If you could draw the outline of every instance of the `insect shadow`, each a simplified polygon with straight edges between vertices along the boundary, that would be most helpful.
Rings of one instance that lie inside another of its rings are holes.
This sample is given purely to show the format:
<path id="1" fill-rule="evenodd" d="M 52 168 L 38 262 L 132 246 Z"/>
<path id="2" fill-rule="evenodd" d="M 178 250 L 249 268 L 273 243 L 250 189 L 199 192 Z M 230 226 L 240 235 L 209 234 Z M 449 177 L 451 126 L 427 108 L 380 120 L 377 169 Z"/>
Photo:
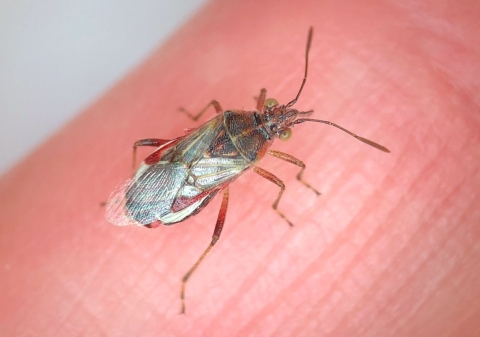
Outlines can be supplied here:
<path id="1" fill-rule="evenodd" d="M 276 199 L 272 206 L 276 213 L 290 225 L 292 224 L 278 207 L 285 189 L 285 184 L 273 174 L 256 165 L 267 154 L 298 166 L 300 170 L 296 177 L 302 184 L 318 195 L 318 191 L 304 181 L 303 176 L 306 167 L 304 162 L 289 154 L 269 149 L 275 139 L 288 140 L 291 136 L 293 126 L 306 122 L 314 122 L 330 125 L 381 151 L 390 152 L 387 148 L 365 138 L 359 136 L 329 121 L 307 118 L 314 110 L 302 111 L 293 108 L 301 94 L 307 79 L 309 52 L 314 30 L 310 28 L 307 40 L 304 75 L 301 85 L 295 98 L 286 104 L 281 104 L 273 98 L 266 98 L 266 89 L 261 89 L 257 99 L 256 109 L 252 111 L 232 110 L 223 110 L 219 102 L 213 100 L 197 114 L 193 115 L 184 109 L 180 110 L 196 121 L 212 106 L 218 115 L 196 128 L 188 130 L 186 134 L 170 140 L 151 138 L 136 141 L 133 146 L 133 170 L 135 170 L 137 148 L 141 146 L 157 147 L 142 163 L 132 178 L 117 188 L 112 194 L 108 202 L 106 216 L 109 221 L 117 225 L 137 225 L 153 228 L 162 225 L 170 225 L 184 221 L 200 212 L 218 193 L 222 193 L 223 197 L 211 242 L 195 263 L 183 277 L 180 296 L 182 304 L 181 312 L 185 313 L 185 296 L 186 284 L 201 263 L 219 239 L 225 222 L 229 197 L 229 185 L 242 174 L 250 170 L 275 184 L 280 190 Z"/>

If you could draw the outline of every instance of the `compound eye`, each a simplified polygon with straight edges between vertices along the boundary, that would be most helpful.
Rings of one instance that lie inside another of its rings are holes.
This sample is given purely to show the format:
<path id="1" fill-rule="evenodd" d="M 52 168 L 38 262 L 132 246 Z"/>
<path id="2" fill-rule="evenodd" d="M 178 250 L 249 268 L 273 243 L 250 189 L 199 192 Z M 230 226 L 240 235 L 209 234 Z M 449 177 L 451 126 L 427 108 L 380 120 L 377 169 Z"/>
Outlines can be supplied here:
<path id="1" fill-rule="evenodd" d="M 286 128 L 288 129 L 282 130 L 279 134 L 279 139 L 283 141 L 286 141 L 290 139 L 292 135 L 292 130 L 290 128 Z"/>
<path id="2" fill-rule="evenodd" d="M 273 98 L 269 98 L 265 100 L 264 105 L 266 108 L 270 108 L 275 106 L 279 104 L 277 100 Z"/>

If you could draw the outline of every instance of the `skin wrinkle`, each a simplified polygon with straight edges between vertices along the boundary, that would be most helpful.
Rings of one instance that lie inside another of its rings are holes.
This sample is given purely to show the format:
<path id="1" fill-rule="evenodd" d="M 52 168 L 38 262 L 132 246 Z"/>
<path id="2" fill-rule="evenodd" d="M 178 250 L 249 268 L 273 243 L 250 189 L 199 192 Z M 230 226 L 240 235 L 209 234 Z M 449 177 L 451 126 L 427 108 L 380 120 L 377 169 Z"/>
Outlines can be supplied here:
<path id="1" fill-rule="evenodd" d="M 443 336 L 457 336 L 462 333 L 464 329 L 461 328 L 464 326 L 473 326 L 476 322 L 480 313 L 480 311 L 475 309 L 472 307 L 473 308 L 469 311 L 468 315 L 466 314 L 463 320 L 460 320 L 450 329 L 447 328 L 444 332 Z M 477 328 L 475 331 L 472 331 L 472 335 L 475 336 L 480 334 L 480 329 Z M 472 324 L 468 324 L 470 320 L 472 320 Z"/>
<path id="2" fill-rule="evenodd" d="M 150 270 L 154 270 L 157 275 L 156 279 L 160 281 L 150 287 L 162 286 L 162 282 L 160 280 L 164 279 L 163 274 L 154 267 L 146 265 L 138 271 L 139 272 L 131 275 L 136 279 L 131 282 L 136 285 L 142 281 L 144 275 Z M 147 289 L 141 297 L 137 296 L 140 302 L 144 302 L 147 303 L 150 310 L 156 310 L 156 305 L 150 302 L 149 300 L 145 301 L 145 296 L 151 295 L 152 292 Z M 165 237 L 166 238 L 162 238 L 158 238 L 162 241 L 158 246 L 153 245 L 149 245 L 150 247 L 159 249 L 164 248 L 166 242 L 168 244 L 169 240 Z M 131 294 L 138 293 L 138 286 L 130 288 L 128 292 L 124 294 L 124 298 L 128 298 Z M 112 314 L 112 315 L 121 310 L 119 305 Z M 124 236 L 121 243 L 125 246 L 125 239 L 129 237 Z M 134 254 L 139 255 L 134 249 L 130 249 Z M 164 316 L 164 313 L 157 312 L 157 315 Z M 157 254 L 153 253 L 152 255 L 161 256 L 161 254 Z M 125 301 L 125 305 L 129 305 L 129 303 Z M 147 299 L 151 299 L 150 297 Z"/>
<path id="3" fill-rule="evenodd" d="M 313 270 L 317 269 L 317 268 L 313 266 L 318 262 L 319 264 L 320 257 L 316 259 L 317 262 L 311 264 L 307 269 L 308 270 Z M 334 288 L 334 284 L 329 288 L 331 289 L 328 293 L 324 295 L 322 300 L 327 297 L 331 295 L 328 294 L 331 294 Z M 300 330 L 295 330 L 293 334 L 293 335 L 297 335 L 302 331 Z M 346 273 L 349 268 L 350 265 L 344 268 L 345 272 Z M 316 306 L 321 308 L 320 302 L 318 302 Z M 299 327 L 306 326 L 303 324 L 298 324 Z M 285 289 L 284 292 L 288 294 L 289 291 Z M 292 284 L 290 288 L 294 288 L 296 287 Z M 279 294 L 278 297 L 282 297 L 282 294 Z M 340 280 L 342 279 L 341 275 L 338 279 Z M 304 319 L 306 320 L 304 321 L 308 321 L 308 317 Z M 293 314 L 296 310 L 292 310 Z M 340 244 L 335 244 L 336 247 Z M 277 332 L 279 328 L 277 328 L 276 332 Z M 334 244 L 331 245 L 334 246 Z M 322 255 L 324 255 L 323 252 Z M 337 241 L 339 240 L 334 240 Z"/>
<path id="4" fill-rule="evenodd" d="M 319 269 L 315 266 L 321 262 L 312 262 L 306 269 L 306 270 L 303 274 L 297 278 L 301 280 L 304 276 L 307 277 L 306 275 L 307 271 L 312 270 Z M 294 281 L 290 286 L 286 288 L 276 296 L 276 300 L 277 299 L 281 297 L 290 292 L 288 289 L 297 288 Z M 340 177 L 334 180 L 338 183 L 338 187 L 333 186 L 330 190 L 337 190 L 342 184 L 343 179 Z M 355 167 L 358 162 L 355 158 L 349 162 L 351 163 L 349 166 Z M 299 330 L 295 330 L 293 335 L 297 335 L 301 332 Z M 268 311 L 270 307 L 267 305 L 264 310 Z M 334 244 L 332 241 L 331 246 L 338 246 L 338 244 Z M 274 331 L 274 334 L 279 331 L 280 327 Z M 303 324 L 298 324 L 299 327 L 306 326 Z M 359 152 L 356 157 L 361 156 L 361 153 Z M 319 256 L 316 261 L 318 261 L 322 258 Z M 295 309 L 291 310 L 294 316 Z M 334 197 L 330 192 L 330 198 Z M 319 301 L 316 306 L 320 307 Z M 326 298 L 328 296 L 327 294 L 322 298 Z M 273 303 L 277 302 L 274 300 L 270 302 Z M 348 167 L 343 171 L 348 171 Z M 338 241 L 338 235 L 335 241 Z M 308 318 L 305 318 L 305 321 L 308 321 Z M 242 332 L 245 333 L 245 327 Z M 334 285 L 329 288 L 333 289 Z M 326 253 L 324 252 L 321 254 L 323 255 Z M 340 280 L 343 277 L 339 277 Z M 351 235 L 346 235 L 349 236 Z"/>
<path id="5" fill-rule="evenodd" d="M 423 301 L 422 306 L 419 307 L 418 310 L 419 311 L 421 307 L 426 305 L 425 304 L 428 302 L 429 299 L 433 299 L 434 296 L 439 294 L 438 293 L 433 291 L 431 292 L 430 292 L 428 297 Z M 471 208 L 474 208 L 475 204 L 474 205 L 473 201 L 462 215 L 462 217 L 463 219 L 468 212 L 470 207 Z M 447 275 L 441 279 L 447 281 L 447 276 L 453 276 L 458 274 L 456 273 L 454 273 L 455 267 L 454 265 L 450 274 L 451 275 Z M 459 231 L 460 229 L 457 227 L 453 229 L 453 231 L 454 233 Z M 451 242 L 451 240 L 447 240 L 446 243 L 447 244 Z M 465 274 L 464 278 L 466 278 L 468 274 Z M 412 315 L 410 316 L 413 316 L 413 312 Z M 465 251 L 467 250 L 465 249 L 464 249 Z M 462 254 L 457 254 L 460 255 Z"/>
<path id="6" fill-rule="evenodd" d="M 478 315 L 480 311 L 479 309 L 472 306 L 472 308 L 464 315 L 464 319 L 451 326 L 451 333 L 448 333 L 446 330 L 444 336 L 450 336 L 450 335 L 454 336 L 458 335 L 458 333 L 454 333 L 454 331 L 459 330 L 461 330 L 462 325 L 467 325 L 466 322 L 468 322 L 472 317 L 475 322 L 478 318 Z M 480 332 L 480 328 L 477 328 L 477 333 Z"/>
<path id="7" fill-rule="evenodd" d="M 476 97 L 475 92 L 479 87 L 478 79 L 472 78 L 477 83 L 464 83 L 470 76 L 471 73 L 467 69 L 477 68 L 478 57 L 470 62 L 467 57 L 476 51 L 478 56 L 478 50 L 474 49 L 477 44 L 469 44 L 462 38 L 461 34 L 455 34 L 450 28 L 455 28 L 441 20 L 435 20 L 434 24 L 427 25 L 421 20 L 416 20 L 417 27 L 423 29 L 423 34 L 428 33 L 432 34 L 428 39 L 424 39 L 427 43 L 417 45 L 427 60 L 432 60 L 431 68 L 440 72 L 445 78 L 445 83 L 449 83 L 456 89 L 457 93 L 469 93 L 469 99 L 473 99 L 478 108 L 480 102 Z M 435 25 L 445 27 L 450 29 L 435 29 Z M 460 71 L 464 76 L 457 76 Z M 461 70 L 466 69 L 467 73 Z M 454 62 L 449 62 L 449 60 L 454 60 Z"/>
<path id="8" fill-rule="evenodd" d="M 366 243 L 363 244 L 361 249 L 358 251 L 357 255 L 361 256 L 365 254 L 363 251 L 368 250 L 369 242 L 371 246 L 377 242 L 373 239 L 374 233 L 369 238 Z M 352 263 L 344 269 L 344 270 L 338 278 L 338 280 L 342 280 L 346 278 L 349 273 L 349 270 L 353 268 L 355 264 L 359 261 L 353 261 L 352 259 Z M 320 303 L 326 298 L 330 297 L 335 288 L 335 281 L 330 288 L 331 290 L 320 299 L 319 298 L 318 304 L 314 307 L 321 307 Z M 417 182 L 413 181 L 410 188 L 415 188 Z M 300 335 L 301 330 L 296 330 L 293 335 Z M 405 191 L 405 195 L 412 195 L 411 190 Z M 305 327 L 305 323 L 300 323 L 298 327 Z M 408 204 L 407 198 L 404 198 L 404 204 Z M 402 212 L 399 210 L 393 209 L 392 212 Z M 356 223 L 355 216 L 351 222 Z M 309 317 L 305 317 L 304 320 L 307 321 L 309 320 Z M 312 309 L 310 315 L 315 315 Z M 375 232 L 379 232 L 379 228 L 376 228 Z M 397 257 L 401 253 L 401 249 L 397 254 Z M 421 176 L 421 172 L 419 172 L 417 176 Z M 402 155 L 399 155 L 399 159 L 403 157 Z M 391 215 L 386 218 L 392 218 Z M 434 162 L 431 160 L 430 165 Z M 398 205 L 402 205 L 401 201 Z M 354 159 L 352 162 L 356 162 Z M 419 229 L 420 232 L 423 229 Z M 338 245 L 333 244 L 337 247 Z M 341 179 L 337 179 L 340 181 Z M 357 222 L 360 223 L 360 221 Z"/>
<path id="9" fill-rule="evenodd" d="M 231 299 L 224 304 L 222 310 L 218 315 L 220 320 L 223 310 L 225 315 L 228 312 L 230 303 L 238 303 L 242 296 L 254 283 L 249 280 L 256 278 L 255 274 L 260 274 L 264 272 L 270 255 L 272 255 L 272 251 L 277 251 L 275 247 L 284 245 L 282 243 L 284 240 L 280 238 L 271 249 L 262 255 L 260 262 L 256 268 L 248 274 L 245 274 L 245 280 L 237 286 L 237 290 L 231 295 Z M 232 224 L 225 232 L 225 237 L 223 232 L 221 240 L 227 245 L 231 245 L 230 249 L 235 253 L 243 250 L 235 244 L 234 236 L 239 232 L 241 226 L 247 225 L 251 222 L 239 219 L 237 225 L 232 222 Z M 288 224 L 275 214 L 270 205 L 271 199 L 267 198 L 266 199 L 267 204 L 260 213 L 263 217 L 267 213 L 271 212 L 270 216 L 277 220 L 277 224 L 280 228 L 284 225 L 286 231 L 288 228 Z M 250 178 L 255 177 L 253 182 L 251 183 L 264 182 L 269 190 L 276 190 L 276 186 L 272 186 L 272 188 L 268 188 L 271 183 L 260 177 L 257 177 L 251 173 Z M 242 200 L 237 200 L 235 207 L 243 207 L 241 201 Z M 265 227 L 264 221 L 260 221 L 258 227 Z M 238 256 L 239 264 L 245 263 L 242 260 L 242 256 Z M 262 207 L 257 205 L 252 207 Z M 275 192 L 272 196 L 276 196 Z M 215 323 L 213 319 L 212 324 Z M 288 234 L 288 231 L 284 234 Z M 228 249 L 226 246 L 224 249 Z"/>
<path id="10" fill-rule="evenodd" d="M 480 101 L 476 100 L 475 96 L 471 96 L 462 88 L 456 83 L 450 79 L 450 75 L 446 69 L 439 67 L 438 64 L 430 64 L 429 69 L 431 73 L 438 81 L 438 83 L 441 83 L 445 89 L 455 93 L 455 96 L 461 98 L 462 100 L 472 104 L 474 109 L 478 110 Z M 441 91 L 440 85 L 437 85 L 437 90 Z M 476 118 L 477 124 L 480 120 L 479 118 Z M 475 115 L 471 116 L 475 118 Z"/>
<path id="11" fill-rule="evenodd" d="M 285 233 L 281 239 L 276 241 L 275 245 L 270 250 L 262 259 L 255 269 L 248 274 L 238 289 L 228 302 L 224 305 L 228 308 L 229 306 L 232 307 L 236 303 L 241 302 L 241 299 L 248 290 L 256 286 L 256 280 L 259 280 L 260 275 L 265 274 L 265 270 L 267 270 L 269 263 L 273 258 L 277 251 L 281 249 L 292 235 L 291 231 L 289 230 Z M 206 331 L 214 330 L 216 324 L 214 320 Z M 222 316 L 217 319 L 221 320 Z M 255 307 L 254 305 L 251 307 Z"/>
<path id="12" fill-rule="evenodd" d="M 382 84 L 385 88 L 385 81 L 388 80 L 387 84 L 395 90 L 385 90 L 385 94 L 388 95 L 390 91 L 395 91 L 395 93 L 402 92 L 404 100 L 411 101 L 414 97 L 406 92 L 398 82 L 386 76 L 388 73 L 380 71 L 376 62 L 368 62 L 367 57 L 363 55 L 363 53 L 356 51 L 347 50 L 343 48 L 344 52 L 352 53 L 352 54 L 362 58 L 360 59 L 366 64 L 368 64 L 368 72 L 376 74 L 378 79 L 382 79 Z M 337 121 L 342 121 L 342 116 L 347 116 L 354 117 L 359 114 L 358 107 L 358 103 L 355 102 L 350 109 L 346 108 L 350 103 L 346 100 L 342 100 L 342 105 L 337 108 L 334 114 Z M 332 91 L 339 95 L 340 97 L 345 96 L 344 92 L 330 85 L 325 87 L 327 87 L 328 91 Z M 339 49 L 343 49 L 339 45 L 332 41 L 332 45 L 334 45 Z M 381 109 L 376 110 L 377 115 L 383 113 Z M 365 80 L 368 82 L 373 81 L 371 76 Z M 331 113 L 334 111 L 327 111 L 327 113 Z M 339 115 L 339 111 L 344 113 Z M 377 134 L 374 131 L 372 134 L 373 135 Z M 369 89 L 367 92 L 371 92 Z M 367 135 L 370 136 L 370 133 Z M 325 78 L 323 74 L 322 76 Z"/>
<path id="13" fill-rule="evenodd" d="M 450 235 L 445 236 L 448 238 L 449 238 L 452 236 Z M 449 240 L 445 241 L 448 242 L 448 241 Z M 454 226 L 454 228 L 455 228 L 455 227 Z M 450 234 L 450 233 L 449 232 L 449 234 Z M 412 314 L 413 316 L 413 313 Z"/>
<path id="14" fill-rule="evenodd" d="M 140 302 L 145 302 L 148 306 L 150 310 L 155 310 L 156 306 L 152 303 L 150 303 L 150 299 L 149 295 L 151 295 L 153 289 L 146 289 L 141 292 L 141 295 L 136 296 Z M 137 274 L 134 275 L 136 280 L 131 283 L 136 284 L 143 282 L 142 281 L 152 268 L 148 265 L 146 265 L 139 270 Z M 130 287 L 129 291 L 125 293 L 125 298 L 129 298 L 131 295 L 139 293 L 139 286 Z M 162 280 L 164 275 L 160 272 L 154 269 L 153 269 L 156 275 L 158 280 Z M 165 312 L 157 313 L 162 316 L 166 314 Z M 158 284 L 157 282 L 156 286 L 161 286 L 161 282 Z M 128 306 L 128 301 L 124 303 Z M 119 307 L 115 311 L 121 310 Z M 151 286 L 154 288 L 156 285 Z"/>
<path id="15" fill-rule="evenodd" d="M 276 296 L 266 303 L 261 310 L 258 311 L 249 321 L 242 325 L 242 329 L 239 331 L 238 336 L 252 335 L 253 332 L 249 332 L 256 328 L 258 323 L 262 317 L 267 317 L 269 312 L 274 309 L 277 309 L 276 304 L 278 302 L 277 299 L 281 298 L 285 293 L 289 293 L 289 289 L 294 288 L 296 284 L 301 276 L 296 277 L 291 283 L 282 288 L 276 295 Z M 272 337 L 276 335 L 280 326 L 271 332 Z M 295 308 L 290 308 L 290 312 L 295 312 Z M 290 237 L 286 235 L 285 238 Z"/>
<path id="16" fill-rule="evenodd" d="M 428 293 L 425 294 L 426 298 L 421 301 L 423 302 L 418 303 L 418 304 L 413 312 L 412 310 L 410 317 L 414 317 L 415 312 L 419 311 L 431 300 L 432 300 L 437 293 L 437 292 L 433 290 Z M 460 268 L 453 268 L 456 266 L 452 266 L 451 271 L 445 275 L 444 275 L 442 279 L 438 280 L 438 285 L 445 284 L 449 282 L 442 282 L 446 280 L 447 280 L 448 277 L 452 277 L 456 275 L 459 270 L 458 269 Z M 466 274 L 465 277 L 461 279 L 462 283 L 466 278 Z M 397 325 L 397 330 L 401 330 L 401 327 L 398 327 L 398 323 Z"/>
<path id="17" fill-rule="evenodd" d="M 405 245 L 402 249 L 398 251 L 389 264 L 389 266 L 384 269 L 381 274 L 386 275 L 390 274 L 390 266 L 394 265 L 396 261 L 401 260 L 402 255 L 404 255 L 407 250 L 411 249 L 411 245 Z M 421 235 L 425 232 L 425 228 L 419 228 L 416 232 L 411 235 L 409 242 L 419 242 L 423 240 L 422 237 L 427 235 Z M 355 309 L 360 307 L 361 303 L 365 301 L 369 296 L 368 292 L 375 293 L 376 285 L 375 283 L 370 286 L 369 291 L 362 296 L 361 300 L 358 301 L 355 307 L 351 311 Z M 331 333 L 332 337 L 336 335 L 336 333 L 340 333 L 342 328 L 348 325 L 347 318 L 348 313 L 344 318 Z M 414 278 L 416 271 L 421 269 L 422 265 L 427 263 L 428 257 L 424 257 L 422 264 L 421 262 L 416 269 L 411 271 L 411 276 L 407 278 L 410 282 Z M 401 289 L 406 287 L 408 283 L 403 283 L 397 292 Z M 444 201 L 448 201 L 448 199 L 451 195 L 445 197 Z M 415 315 L 415 311 L 411 311 L 411 316 Z M 433 230 L 433 224 L 430 228 L 430 230 Z M 403 321 L 409 318 L 403 317 Z M 455 230 L 454 230 L 448 234 L 452 234 Z M 430 256 L 434 256 L 433 252 Z M 452 193 L 456 191 L 453 189 Z M 446 245 L 447 240 L 445 240 Z"/>
<path id="18" fill-rule="evenodd" d="M 344 183 L 345 182 L 344 177 L 344 173 L 336 179 L 334 184 L 331 190 L 334 191 L 338 190 Z M 345 167 L 344 172 L 349 170 L 350 166 L 356 166 L 358 163 L 356 157 L 353 157 L 350 162 L 350 165 Z M 334 245 L 334 246 L 338 246 L 339 245 L 335 243 L 338 239 L 338 233 L 335 239 L 335 240 L 330 243 Z M 328 196 L 335 200 L 335 195 L 330 192 Z M 358 210 L 357 215 L 362 212 L 362 210 Z M 355 219 L 356 216 L 352 216 L 352 219 Z M 335 183 L 337 183 L 337 186 L 335 186 Z M 342 183 L 339 182 L 344 182 Z"/>
<path id="19" fill-rule="evenodd" d="M 275 225 L 279 227 L 275 229 L 285 233 L 280 236 L 280 239 L 275 240 L 275 245 L 271 248 L 265 253 L 261 252 L 259 255 L 261 263 L 259 266 L 248 274 L 243 282 L 238 286 L 238 290 L 236 290 L 231 300 L 226 304 L 226 308 L 230 307 L 229 303 L 238 303 L 237 297 L 241 298 L 246 291 L 248 289 L 255 285 L 254 280 L 258 278 L 255 274 L 264 273 L 269 260 L 270 260 L 269 256 L 274 252 L 276 252 L 278 249 L 274 247 L 282 247 L 284 244 L 286 238 L 293 234 L 288 231 L 288 224 L 280 218 L 278 218 Z M 271 207 L 265 207 L 261 213 L 266 213 L 272 212 Z M 256 183 L 259 179 L 255 176 L 253 183 Z M 268 226 L 264 226 L 263 222 L 261 222 L 263 228 L 267 230 Z M 269 182 L 265 181 L 265 184 L 269 184 Z M 271 202 L 268 197 L 267 202 Z M 238 249 L 234 251 L 239 251 Z"/>
<path id="20" fill-rule="evenodd" d="M 85 312 L 90 313 L 89 309 L 83 305 L 83 298 L 87 293 L 87 289 L 93 284 L 95 280 L 101 272 L 102 268 L 112 256 L 114 251 L 116 246 L 117 248 L 121 243 L 121 241 L 117 241 L 111 249 L 112 253 L 101 257 L 100 261 L 96 266 L 96 270 L 91 277 L 91 281 L 84 285 L 84 286 L 79 293 L 69 291 L 67 287 L 64 288 L 71 293 L 73 298 L 70 309 L 61 320 L 58 325 L 60 328 L 65 323 L 72 314 L 76 308 L 81 307 Z M 58 330 L 55 332 L 58 333 Z"/>
<path id="21" fill-rule="evenodd" d="M 353 258 L 351 263 L 345 267 L 343 272 L 338 276 L 338 282 L 343 282 L 343 280 L 353 267 L 355 265 L 362 262 L 354 258 Z M 357 254 L 359 256 L 363 255 L 362 252 L 367 250 L 377 242 L 371 238 L 376 234 L 374 233 L 379 231 L 379 227 L 376 230 L 361 247 Z M 323 297 L 322 301 L 325 301 L 326 297 L 331 297 L 333 290 L 331 290 Z M 301 328 L 295 331 L 293 335 L 298 335 L 302 332 Z M 315 307 L 322 307 L 320 300 Z M 329 288 L 335 289 L 335 283 Z M 299 324 L 299 327 L 305 327 L 305 324 Z M 307 321 L 310 319 L 307 317 L 303 320 Z M 356 218 L 359 215 L 357 214 Z M 361 211 L 358 213 L 362 213 Z M 339 324 L 340 325 L 341 321 Z"/>

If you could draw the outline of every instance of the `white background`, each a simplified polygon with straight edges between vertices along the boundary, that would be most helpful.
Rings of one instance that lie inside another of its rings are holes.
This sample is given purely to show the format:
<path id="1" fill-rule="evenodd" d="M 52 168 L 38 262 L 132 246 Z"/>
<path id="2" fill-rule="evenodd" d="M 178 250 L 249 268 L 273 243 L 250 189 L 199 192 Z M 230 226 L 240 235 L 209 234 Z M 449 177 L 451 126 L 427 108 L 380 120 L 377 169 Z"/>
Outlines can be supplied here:
<path id="1" fill-rule="evenodd" d="M 6 171 L 101 94 L 142 60 L 204 4 L 207 0 L 129 0 L 41 0 L 0 0 L 0 175 Z"/>

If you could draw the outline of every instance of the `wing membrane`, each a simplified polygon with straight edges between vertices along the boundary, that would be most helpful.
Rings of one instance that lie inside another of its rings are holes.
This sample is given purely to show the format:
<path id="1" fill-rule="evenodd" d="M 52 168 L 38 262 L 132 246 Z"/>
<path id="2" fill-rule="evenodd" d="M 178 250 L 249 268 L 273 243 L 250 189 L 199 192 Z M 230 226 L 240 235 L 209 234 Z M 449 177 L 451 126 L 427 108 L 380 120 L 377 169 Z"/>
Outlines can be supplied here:
<path id="1" fill-rule="evenodd" d="M 118 225 L 146 225 L 158 221 L 168 224 L 181 221 L 197 212 L 207 204 L 219 190 L 239 176 L 245 170 L 251 166 L 236 150 L 225 131 L 221 116 L 207 122 L 167 148 L 163 149 L 159 161 L 153 164 L 143 163 L 135 177 L 116 189 L 112 195 L 107 206 L 107 219 L 111 222 Z"/>
<path id="2" fill-rule="evenodd" d="M 116 189 L 110 198 L 107 207 L 107 219 L 111 222 L 118 225 L 146 225 L 161 219 L 171 212 L 170 208 L 178 192 L 183 186 L 188 174 L 184 165 L 176 162 L 172 163 L 161 162 L 153 166 L 148 167 L 142 174 L 135 179 L 128 180 L 126 183 Z"/>

